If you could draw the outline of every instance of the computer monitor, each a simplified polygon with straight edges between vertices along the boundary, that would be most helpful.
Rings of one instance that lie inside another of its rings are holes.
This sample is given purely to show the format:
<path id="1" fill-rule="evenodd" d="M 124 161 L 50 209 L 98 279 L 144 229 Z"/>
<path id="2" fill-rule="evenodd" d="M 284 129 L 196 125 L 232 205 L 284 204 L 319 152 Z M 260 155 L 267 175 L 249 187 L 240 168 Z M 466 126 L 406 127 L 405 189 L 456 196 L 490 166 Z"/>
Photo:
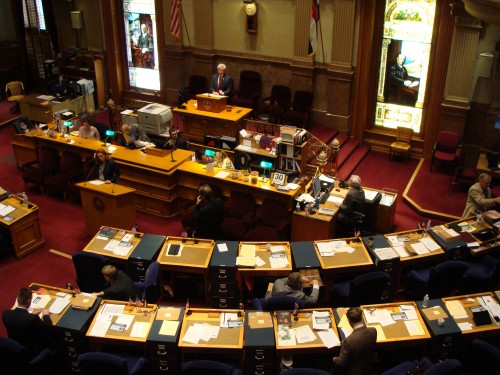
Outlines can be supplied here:
<path id="1" fill-rule="evenodd" d="M 315 177 L 312 183 L 313 195 L 315 198 L 319 196 L 321 192 L 321 182 L 319 176 L 318 176 L 316 177 Z"/>

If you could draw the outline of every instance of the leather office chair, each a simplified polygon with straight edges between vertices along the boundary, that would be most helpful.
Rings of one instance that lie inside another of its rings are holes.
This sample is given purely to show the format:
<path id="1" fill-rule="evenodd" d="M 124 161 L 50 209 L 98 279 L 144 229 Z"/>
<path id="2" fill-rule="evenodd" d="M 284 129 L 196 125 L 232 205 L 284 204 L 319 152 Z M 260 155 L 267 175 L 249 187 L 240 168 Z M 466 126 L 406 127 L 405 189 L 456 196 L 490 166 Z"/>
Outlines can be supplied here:
<path id="1" fill-rule="evenodd" d="M 291 369 L 284 370 L 278 375 L 331 375 L 331 373 L 326 371 L 316 369 L 304 368 L 289 368 Z"/>
<path id="2" fill-rule="evenodd" d="M 186 375 L 208 375 L 206 374 L 215 375 L 242 375 L 243 373 L 241 370 L 232 365 L 221 362 L 209 360 L 193 360 L 181 364 L 181 374 Z"/>
<path id="3" fill-rule="evenodd" d="M 230 196 L 225 216 L 222 225 L 223 234 L 225 239 L 230 240 L 241 240 L 247 229 L 248 222 L 255 213 L 255 206 L 254 199 L 252 195 L 234 190 L 232 190 Z"/>
<path id="4" fill-rule="evenodd" d="M 477 293 L 495 289 L 495 285 L 500 279 L 500 260 L 490 255 L 485 255 L 480 261 L 470 262 L 466 262 L 468 268 L 463 277 L 463 286 L 466 293 Z"/>
<path id="5" fill-rule="evenodd" d="M 105 282 L 101 271 L 103 266 L 106 265 L 108 260 L 103 256 L 97 254 L 82 252 L 73 254 L 72 258 L 76 273 L 76 282 L 79 288 L 83 292 L 98 292 L 104 290 L 105 286 Z"/>
<path id="6" fill-rule="evenodd" d="M 25 97 L 25 91 L 23 83 L 20 81 L 13 81 L 6 84 L 6 88 L 5 89 L 7 100 L 11 102 L 17 102 L 10 110 L 11 113 L 19 113 L 20 109 L 18 101 Z"/>
<path id="7" fill-rule="evenodd" d="M 427 375 L 452 375 L 461 373 L 462 367 L 461 362 L 455 359 L 448 359 L 444 361 L 433 364 L 428 358 L 424 357 L 421 361 L 408 361 L 401 363 L 394 367 L 382 373 L 381 375 L 404 375 L 416 373 Z"/>
<path id="8" fill-rule="evenodd" d="M 146 373 L 148 362 L 145 358 L 130 358 L 126 359 L 122 357 L 113 354 L 96 352 L 90 352 L 88 353 L 80 354 L 78 357 L 78 361 L 83 374 L 94 375 L 98 374 L 115 375 L 138 375 Z"/>
<path id="9" fill-rule="evenodd" d="M 138 296 L 143 300 L 145 299 L 148 303 L 157 303 L 159 296 L 159 285 L 158 281 L 159 269 L 159 262 L 155 261 L 150 264 L 146 272 L 145 278 L 143 282 L 134 282 L 134 287 Z"/>
<path id="10" fill-rule="evenodd" d="M 352 280 L 334 284 L 330 291 L 330 297 L 334 307 L 339 307 L 358 306 L 366 304 L 376 304 L 381 302 L 381 298 L 390 281 L 390 275 L 385 272 L 371 272 L 358 276 Z"/>
<path id="11" fill-rule="evenodd" d="M 396 140 L 390 146 L 390 155 L 389 153 L 391 159 L 397 155 L 403 155 L 405 163 L 406 165 L 408 158 L 411 153 L 411 141 L 413 134 L 413 129 L 411 128 L 398 126 L 397 129 Z"/>
<path id="12" fill-rule="evenodd" d="M 83 177 L 83 163 L 79 154 L 69 151 L 64 151 L 62 155 L 60 167 L 60 172 L 47 178 L 44 182 L 44 190 L 51 194 L 63 193 L 65 200 L 68 200 L 68 187 L 72 184 L 82 179 Z"/>
<path id="13" fill-rule="evenodd" d="M 378 207 L 382 198 L 382 193 L 378 192 L 372 200 L 365 199 L 364 216 L 361 227 L 362 231 L 372 231 L 377 221 L 377 217 Z"/>
<path id="14" fill-rule="evenodd" d="M 457 153 L 459 144 L 460 136 L 458 133 L 450 131 L 441 131 L 438 136 L 438 138 L 433 148 L 432 157 L 430 167 L 431 172 L 435 161 L 443 163 L 452 164 L 453 168 L 455 168 L 458 157 Z"/>
<path id="15" fill-rule="evenodd" d="M 290 110 L 286 111 L 283 117 L 283 123 L 289 125 L 305 128 L 307 129 L 310 125 L 311 115 L 313 100 L 313 95 L 311 92 L 298 90 L 294 94 L 292 106 Z"/>
<path id="16" fill-rule="evenodd" d="M 468 356 L 471 361 L 470 366 L 474 374 L 478 375 L 495 374 L 500 367 L 500 349 L 489 343 L 485 341 L 479 339 L 475 339 L 471 341 L 468 352 Z"/>
<path id="17" fill-rule="evenodd" d="M 477 162 L 479 158 L 480 154 L 480 146 L 464 144 L 458 151 L 458 165 L 455 170 L 454 180 L 452 181 L 453 191 L 455 191 L 456 186 L 460 184 L 466 185 L 468 188 L 477 181 L 478 175 L 477 166 Z"/>
<path id="18" fill-rule="evenodd" d="M 31 358 L 26 348 L 15 340 L 5 337 L 0 337 L 0 374 L 38 374 L 42 375 L 49 374 L 53 374 L 55 367 L 56 352 L 48 349 L 44 349 L 33 358 Z"/>
<path id="19" fill-rule="evenodd" d="M 406 283 L 406 292 L 418 299 L 422 299 L 426 293 L 431 298 L 439 298 L 449 296 L 455 290 L 460 288 L 463 275 L 467 269 L 467 263 L 460 261 L 445 261 L 433 267 L 413 270 L 408 273 Z"/>
<path id="20" fill-rule="evenodd" d="M 261 98 L 262 84 L 261 77 L 260 73 L 253 71 L 241 71 L 240 76 L 239 87 L 235 94 L 232 98 L 232 104 L 234 105 L 253 109 L 256 114 L 258 109 Z"/>
<path id="21" fill-rule="evenodd" d="M 260 120 L 267 121 L 271 123 L 281 124 L 283 120 L 283 114 L 288 111 L 291 105 L 291 91 L 290 87 L 282 85 L 273 85 L 272 87 L 270 96 L 263 98 L 260 110 L 258 117 Z"/>
<path id="22" fill-rule="evenodd" d="M 289 212 L 288 208 L 284 202 L 278 201 L 267 198 L 262 203 L 261 211 L 257 213 L 249 222 L 250 228 L 244 236 L 244 240 L 249 241 L 277 241 L 286 238 L 286 231 L 290 225 L 288 218 Z"/>
<path id="23" fill-rule="evenodd" d="M 33 166 L 24 173 L 23 178 L 26 189 L 27 190 L 30 183 L 40 187 L 41 192 L 44 192 L 43 184 L 48 177 L 55 174 L 59 170 L 60 166 L 60 158 L 57 149 L 49 146 L 41 146 L 38 151 L 38 162 L 37 166 Z"/>
<path id="24" fill-rule="evenodd" d="M 32 123 L 29 119 L 28 117 L 20 117 L 12 123 L 15 130 L 17 134 L 25 134 L 27 130 L 28 131 L 33 129 L 34 127 Z"/>
<path id="25" fill-rule="evenodd" d="M 200 94 L 205 93 L 208 91 L 208 86 L 207 79 L 205 76 L 195 75 L 191 75 L 189 78 L 189 82 L 187 87 L 185 88 L 187 95 L 188 100 L 191 99 L 195 99 L 196 95 Z"/>
<path id="26" fill-rule="evenodd" d="M 247 153 L 242 151 L 236 151 L 235 154 L 234 161 L 234 165 L 236 170 L 248 170 L 250 165 L 251 160 L 251 156 Z"/>
<path id="27" fill-rule="evenodd" d="M 297 304 L 299 309 L 304 309 L 305 305 L 304 301 L 290 296 L 277 296 L 266 299 L 264 298 L 254 298 L 252 301 L 254 309 L 260 311 L 266 311 L 289 310 L 295 310 L 295 304 Z"/>
<path id="28" fill-rule="evenodd" d="M 107 124 L 99 122 L 93 122 L 91 125 L 95 127 L 98 130 L 100 139 L 101 141 L 105 142 L 108 137 L 106 134 L 106 131 L 110 129 L 109 128 Z M 107 140 L 110 142 L 110 139 Z"/>

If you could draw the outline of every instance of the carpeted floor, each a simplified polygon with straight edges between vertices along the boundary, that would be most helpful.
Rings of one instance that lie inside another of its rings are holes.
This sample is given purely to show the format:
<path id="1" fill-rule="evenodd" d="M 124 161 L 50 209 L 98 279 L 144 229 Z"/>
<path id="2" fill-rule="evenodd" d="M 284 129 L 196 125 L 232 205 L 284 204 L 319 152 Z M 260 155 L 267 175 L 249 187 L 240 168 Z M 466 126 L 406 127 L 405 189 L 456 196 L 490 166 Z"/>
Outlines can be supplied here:
<path id="1" fill-rule="evenodd" d="M 6 123 L 10 122 L 19 117 L 20 117 L 20 114 L 14 114 L 10 112 L 10 110 L 13 106 L 14 104 L 5 100 L 0 100 L 0 126 Z"/>

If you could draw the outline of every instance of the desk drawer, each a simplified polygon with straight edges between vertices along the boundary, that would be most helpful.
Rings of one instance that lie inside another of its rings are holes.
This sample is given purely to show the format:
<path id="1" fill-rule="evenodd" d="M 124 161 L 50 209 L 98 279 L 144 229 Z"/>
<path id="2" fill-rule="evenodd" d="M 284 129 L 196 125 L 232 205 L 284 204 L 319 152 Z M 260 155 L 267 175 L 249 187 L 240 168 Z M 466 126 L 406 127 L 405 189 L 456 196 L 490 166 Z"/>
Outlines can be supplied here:
<path id="1" fill-rule="evenodd" d="M 151 261 L 147 260 L 130 258 L 129 261 L 128 265 L 129 271 L 129 275 L 133 281 L 138 281 L 142 282 L 144 281 L 146 272 L 151 262 Z"/>
<path id="2" fill-rule="evenodd" d="M 456 334 L 437 335 L 432 338 L 429 344 L 431 352 L 447 352 L 455 350 L 459 350 L 460 344 L 461 335 L 458 333 L 454 333 Z"/>
<path id="3" fill-rule="evenodd" d="M 222 297 L 226 298 L 228 297 L 232 297 L 236 298 L 237 296 L 237 292 L 236 283 L 232 282 L 215 282 L 211 284 L 211 296 L 218 297 Z"/>
<path id="4" fill-rule="evenodd" d="M 214 308 L 229 308 L 233 309 L 238 308 L 238 299 L 233 297 L 226 298 L 224 297 L 211 297 L 211 307 Z"/>
<path id="5" fill-rule="evenodd" d="M 235 268 L 221 267 L 213 267 L 210 271 L 210 278 L 211 282 L 231 282 L 235 281 Z"/>
<path id="6" fill-rule="evenodd" d="M 273 363 L 275 360 L 275 347 L 245 347 L 245 361 L 247 362 L 268 363 L 266 362 Z"/>
<path id="7" fill-rule="evenodd" d="M 179 354 L 177 347 L 173 345 L 157 342 L 148 342 L 148 357 L 152 359 L 161 360 L 178 360 Z"/>
<path id="8" fill-rule="evenodd" d="M 151 374 L 156 374 L 160 375 L 167 374 L 181 374 L 180 369 L 180 365 L 179 361 L 167 359 L 163 360 L 154 359 L 150 359 L 149 368 Z"/>
<path id="9" fill-rule="evenodd" d="M 249 362 L 245 362 L 244 367 L 244 374 L 249 375 L 273 375 L 277 373 L 276 369 L 276 365 L 273 363 L 261 363 Z"/>

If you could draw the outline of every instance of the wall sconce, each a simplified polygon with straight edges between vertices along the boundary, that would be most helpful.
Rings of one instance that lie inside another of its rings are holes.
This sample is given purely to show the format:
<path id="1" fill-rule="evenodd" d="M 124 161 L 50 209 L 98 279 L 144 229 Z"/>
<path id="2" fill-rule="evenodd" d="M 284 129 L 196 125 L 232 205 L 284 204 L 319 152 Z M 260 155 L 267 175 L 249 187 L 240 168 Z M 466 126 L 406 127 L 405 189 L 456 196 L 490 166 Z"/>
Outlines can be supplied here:
<path id="1" fill-rule="evenodd" d="M 244 11 L 247 17 L 246 22 L 247 33 L 256 33 L 257 31 L 257 4 L 253 1 L 244 1 Z"/>
<path id="2" fill-rule="evenodd" d="M 82 12 L 80 11 L 71 11 L 71 20 L 72 28 L 75 29 L 82 29 L 83 27 L 83 21 Z"/>

